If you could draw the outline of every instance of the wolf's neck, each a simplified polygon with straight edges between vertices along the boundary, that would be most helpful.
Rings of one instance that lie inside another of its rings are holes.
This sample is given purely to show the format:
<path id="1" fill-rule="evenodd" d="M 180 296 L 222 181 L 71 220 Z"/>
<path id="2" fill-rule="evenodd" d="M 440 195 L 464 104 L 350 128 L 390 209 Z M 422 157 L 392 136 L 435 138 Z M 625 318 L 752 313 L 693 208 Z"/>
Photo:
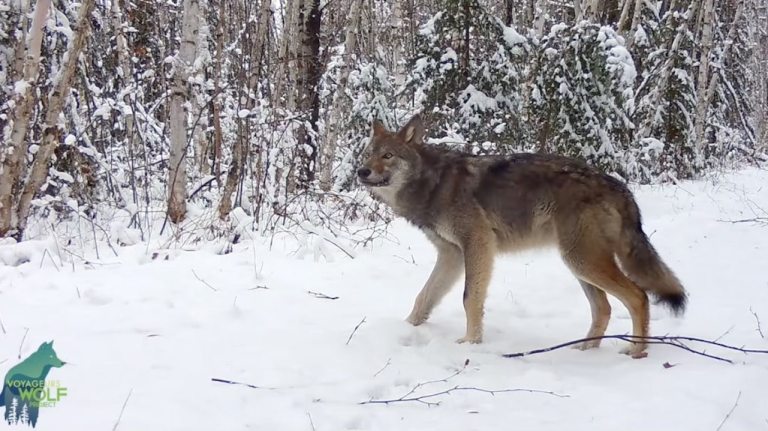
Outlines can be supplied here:
<path id="1" fill-rule="evenodd" d="M 447 168 L 445 161 L 435 149 L 425 148 L 418 150 L 421 162 L 419 167 L 415 170 L 397 194 L 394 207 L 396 212 L 419 227 L 431 227 L 435 222 L 438 215 L 433 207 L 441 179 Z"/>

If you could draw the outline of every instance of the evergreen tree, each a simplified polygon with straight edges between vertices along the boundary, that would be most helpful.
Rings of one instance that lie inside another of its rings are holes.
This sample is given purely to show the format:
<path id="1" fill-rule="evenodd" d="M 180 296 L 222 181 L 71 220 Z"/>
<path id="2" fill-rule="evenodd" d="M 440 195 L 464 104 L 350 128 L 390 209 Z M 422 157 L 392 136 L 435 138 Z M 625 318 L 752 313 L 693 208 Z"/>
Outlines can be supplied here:
<path id="1" fill-rule="evenodd" d="M 678 178 L 688 178 L 696 171 L 695 164 L 693 136 L 693 118 L 696 104 L 695 85 L 693 76 L 694 64 L 692 54 L 696 44 L 691 29 L 691 24 L 695 19 L 695 2 L 687 6 L 673 3 L 673 7 L 664 14 L 659 27 L 658 39 L 648 41 L 657 44 L 655 48 L 651 45 L 646 48 L 651 54 L 644 65 L 642 79 L 636 94 L 636 109 L 634 119 L 638 127 L 633 146 L 637 152 L 647 154 L 653 152 L 658 152 L 658 159 L 641 159 L 650 165 L 650 169 L 644 169 L 640 179 L 646 180 L 671 175 Z"/>
<path id="2" fill-rule="evenodd" d="M 572 27 L 562 24 L 553 26 L 549 34 L 542 38 L 536 51 L 531 104 L 532 121 L 537 131 L 537 144 L 539 151 L 552 152 L 583 159 L 608 170 L 622 173 L 621 156 L 628 145 L 632 133 L 633 125 L 629 117 L 633 104 L 633 87 L 636 74 L 633 62 L 621 39 L 612 29 L 583 21 Z"/>
<path id="3" fill-rule="evenodd" d="M 453 141 L 466 144 L 466 149 L 477 153 L 519 150 L 522 146 L 523 128 L 520 122 L 522 109 L 523 63 L 528 47 L 527 40 L 510 27 L 505 26 L 501 20 L 489 14 L 477 0 L 446 0 L 443 9 L 432 16 L 419 30 L 416 55 L 411 64 L 410 78 L 406 84 L 417 106 L 421 108 L 434 136 L 451 134 Z"/>

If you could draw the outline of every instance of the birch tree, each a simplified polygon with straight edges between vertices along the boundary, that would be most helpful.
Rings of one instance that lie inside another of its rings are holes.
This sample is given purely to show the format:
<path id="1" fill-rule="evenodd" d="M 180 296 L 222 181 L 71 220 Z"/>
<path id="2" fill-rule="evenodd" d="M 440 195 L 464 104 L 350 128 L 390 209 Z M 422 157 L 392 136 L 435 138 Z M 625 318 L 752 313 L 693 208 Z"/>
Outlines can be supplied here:
<path id="1" fill-rule="evenodd" d="M 245 159 L 247 155 L 247 145 L 250 133 L 247 123 L 250 119 L 238 117 L 238 123 L 240 128 L 244 133 L 237 137 L 234 143 L 231 161 L 226 181 L 218 208 L 220 218 L 225 219 L 232 209 L 232 197 L 241 181 L 245 168 Z M 253 21 L 249 19 L 245 28 L 248 35 L 244 36 L 253 46 L 251 59 L 254 63 L 256 72 L 249 71 L 251 76 L 249 89 L 255 91 L 259 81 L 262 77 L 263 68 L 261 66 L 264 62 L 268 48 L 268 39 L 271 17 L 271 0 L 261 0 L 259 4 L 257 26 L 255 33 L 252 27 Z M 254 106 L 254 98 L 246 95 L 240 99 L 240 107 L 249 113 Z"/>
<path id="2" fill-rule="evenodd" d="M 62 125 L 60 121 L 60 115 L 68 97 L 77 68 L 80 55 L 84 48 L 90 27 L 90 17 L 95 5 L 95 0 L 82 0 L 78 14 L 77 26 L 75 29 L 62 65 L 58 75 L 55 80 L 53 90 L 49 96 L 43 126 L 43 132 L 40 145 L 37 151 L 27 180 L 22 190 L 17 211 L 17 235 L 20 239 L 27 224 L 31 202 L 47 178 L 52 154 L 61 139 L 62 131 Z"/>
<path id="3" fill-rule="evenodd" d="M 20 53 L 24 52 L 23 61 L 23 79 L 15 84 L 15 107 L 8 122 L 10 130 L 3 130 L 2 165 L 2 170 L 0 174 L 0 238 L 10 233 L 15 234 L 18 221 L 14 210 L 16 206 L 15 194 L 19 189 L 21 179 L 24 174 L 28 142 L 26 138 L 29 122 L 36 100 L 35 89 L 40 67 L 40 55 L 43 36 L 43 28 L 51 7 L 51 0 L 38 0 L 35 7 L 31 25 L 27 34 L 22 33 L 19 38 L 16 59 L 18 63 Z M 22 19 L 22 28 L 26 27 L 26 19 Z M 19 13 L 25 13 L 22 8 Z M 19 48 L 26 45 L 25 49 Z"/>
<path id="4" fill-rule="evenodd" d="M 332 183 L 332 174 L 333 162 L 337 149 L 337 142 L 339 138 L 340 130 L 344 125 L 343 119 L 348 106 L 347 84 L 351 69 L 351 65 L 355 60 L 357 33 L 360 23 L 361 0 L 352 0 L 346 28 L 344 47 L 338 79 L 338 85 L 334 94 L 331 109 L 331 117 L 327 127 L 327 131 L 322 156 L 320 179 L 320 188 L 325 191 L 330 190 Z"/>
<path id="5" fill-rule="evenodd" d="M 184 220 L 186 213 L 187 162 L 186 158 L 188 135 L 188 104 L 190 100 L 188 80 L 196 57 L 197 41 L 199 30 L 200 7 L 199 0 L 184 0 L 181 33 L 181 44 L 174 61 L 174 73 L 170 101 L 170 149 L 169 164 L 167 214 L 172 222 L 178 223 Z"/>
<path id="6" fill-rule="evenodd" d="M 697 99 L 695 112 L 694 133 L 693 132 L 695 161 L 698 166 L 702 166 L 704 162 L 703 159 L 702 148 L 705 142 L 704 129 L 707 119 L 709 104 L 707 93 L 710 86 L 710 58 L 714 36 L 713 33 L 713 26 L 715 18 L 714 9 L 714 0 L 704 0 L 701 11 L 701 52 L 699 60 L 699 65 L 696 95 Z"/>

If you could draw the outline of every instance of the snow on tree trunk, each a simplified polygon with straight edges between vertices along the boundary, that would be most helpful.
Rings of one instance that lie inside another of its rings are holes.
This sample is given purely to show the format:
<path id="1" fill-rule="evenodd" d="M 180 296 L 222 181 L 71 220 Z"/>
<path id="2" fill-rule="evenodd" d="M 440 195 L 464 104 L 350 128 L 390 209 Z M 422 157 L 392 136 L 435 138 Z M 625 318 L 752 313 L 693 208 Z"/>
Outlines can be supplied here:
<path id="1" fill-rule="evenodd" d="M 297 132 L 298 150 L 298 186 L 302 189 L 308 188 L 315 179 L 318 146 L 317 139 L 320 103 L 317 87 L 321 73 L 320 54 L 320 32 L 322 12 L 320 5 L 320 0 L 302 0 L 300 7 L 300 26 L 298 51 L 297 86 L 298 92 L 297 109 L 303 117 Z"/>
<path id="2" fill-rule="evenodd" d="M 41 45 L 43 37 L 43 30 L 51 5 L 51 0 L 38 0 L 34 9 L 32 22 L 26 41 L 26 53 L 24 57 L 23 74 L 23 79 L 15 83 L 15 107 L 8 122 L 10 130 L 3 130 L 3 138 L 4 144 L 0 156 L 2 169 L 0 173 L 0 238 L 9 234 L 17 234 L 16 227 L 18 223 L 14 209 L 15 205 L 15 195 L 18 191 L 24 172 L 28 143 L 25 138 L 28 130 L 29 122 L 36 100 L 35 88 L 39 73 Z M 18 43 L 23 43 L 24 35 L 22 34 Z"/>
<path id="3" fill-rule="evenodd" d="M 232 158 L 228 172 L 226 181 L 219 204 L 218 209 L 220 219 L 225 220 L 233 208 L 232 197 L 240 184 L 244 172 L 247 153 L 247 136 L 238 136 L 233 145 Z M 268 40 L 271 12 L 271 0 L 261 0 L 260 5 L 258 23 L 252 50 L 257 67 L 262 64 L 268 47 Z M 241 108 L 250 113 L 254 106 L 254 98 L 248 97 L 241 101 Z M 261 67 L 259 72 L 251 78 L 253 83 L 251 90 L 256 90 L 256 85 L 261 77 Z M 238 118 L 238 121 L 247 122 L 249 118 Z M 251 29 L 246 25 L 246 31 Z"/>
<path id="4" fill-rule="evenodd" d="M 629 12 L 632 8 L 632 5 L 635 4 L 634 0 L 624 0 L 622 7 L 620 16 L 619 20 L 617 24 L 617 29 L 619 32 L 623 32 L 627 30 L 627 23 L 629 19 Z M 640 3 L 644 0 L 637 0 L 637 3 Z M 627 41 L 627 45 L 629 48 L 630 41 Z"/>
<path id="5" fill-rule="evenodd" d="M 186 154 L 188 135 L 187 109 L 189 102 L 189 89 L 188 80 L 196 55 L 200 10 L 198 0 L 184 0 L 183 5 L 182 31 L 180 48 L 174 60 L 174 72 L 169 116 L 170 128 L 170 148 L 169 165 L 167 214 L 172 222 L 179 223 L 186 217 L 186 194 L 187 172 Z"/>
<path id="6" fill-rule="evenodd" d="M 130 61 L 130 55 L 125 34 L 125 26 L 126 26 L 118 0 L 112 0 L 111 20 L 115 35 L 118 61 L 120 67 L 118 71 L 121 75 L 123 86 L 129 86 L 132 80 L 132 69 Z M 134 113 L 130 95 L 127 91 L 123 99 L 124 105 L 125 133 L 125 144 L 129 146 L 129 151 L 133 153 L 138 150 L 136 141 L 137 135 L 134 129 Z"/>
<path id="7" fill-rule="evenodd" d="M 95 5 L 95 0 L 83 0 L 79 8 L 77 26 L 74 30 L 64 61 L 54 82 L 53 89 L 48 98 L 47 108 L 43 125 L 43 132 L 40 145 L 37 151 L 27 180 L 20 197 L 17 211 L 18 231 L 17 236 L 21 237 L 26 225 L 30 210 L 31 202 L 47 179 L 51 157 L 61 138 L 62 129 L 59 117 L 66 101 L 77 69 L 80 55 L 84 47 L 90 27 L 90 17 Z"/>
<path id="8" fill-rule="evenodd" d="M 287 0 L 285 9 L 284 10 L 277 76 L 275 84 L 275 92 L 277 105 L 292 110 L 295 108 L 295 92 L 291 87 L 296 83 L 296 67 L 291 67 L 296 65 L 298 55 L 298 51 L 297 47 L 300 42 L 300 10 L 303 0 Z"/>
<path id="9" fill-rule="evenodd" d="M 328 131 L 323 149 L 320 178 L 320 188 L 325 191 L 330 190 L 332 183 L 332 171 L 334 156 L 337 150 L 337 142 L 339 138 L 340 130 L 344 125 L 343 118 L 348 112 L 348 97 L 346 93 L 348 81 L 351 69 L 350 64 L 354 62 L 355 56 L 357 36 L 357 30 L 359 26 L 361 6 L 362 0 L 352 0 L 350 7 L 349 17 L 346 27 L 344 50 L 341 69 L 338 76 L 338 85 L 334 94 L 331 110 L 331 119 L 327 127 Z"/>
<path id="10" fill-rule="evenodd" d="M 644 0 L 636 0 L 634 4 L 634 10 L 631 24 L 630 29 L 630 33 L 629 37 L 627 41 L 627 48 L 631 50 L 635 42 L 636 34 L 641 18 Z M 627 0 L 627 5 L 631 2 Z"/>
<path id="11" fill-rule="evenodd" d="M 714 7 L 714 0 L 705 0 L 701 13 L 701 50 L 697 83 L 696 100 L 697 100 L 695 114 L 693 139 L 695 144 L 694 146 L 695 162 L 699 167 L 704 164 L 703 157 L 703 146 L 705 142 L 704 131 L 707 122 L 707 118 L 709 103 L 707 96 L 708 89 L 711 85 L 709 76 L 710 60 L 714 35 L 713 34 L 713 21 L 715 20 Z"/>

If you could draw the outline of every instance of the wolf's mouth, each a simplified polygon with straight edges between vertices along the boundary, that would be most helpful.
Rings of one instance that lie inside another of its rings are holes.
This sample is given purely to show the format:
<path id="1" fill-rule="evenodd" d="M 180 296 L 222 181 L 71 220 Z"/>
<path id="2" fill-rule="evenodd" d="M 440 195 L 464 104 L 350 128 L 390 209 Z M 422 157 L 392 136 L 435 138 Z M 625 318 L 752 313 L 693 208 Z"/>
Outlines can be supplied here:
<path id="1" fill-rule="evenodd" d="M 368 187 L 384 187 L 389 185 L 390 183 L 389 179 L 384 179 L 380 181 L 372 181 L 365 179 L 359 179 L 360 182 L 364 185 Z"/>

